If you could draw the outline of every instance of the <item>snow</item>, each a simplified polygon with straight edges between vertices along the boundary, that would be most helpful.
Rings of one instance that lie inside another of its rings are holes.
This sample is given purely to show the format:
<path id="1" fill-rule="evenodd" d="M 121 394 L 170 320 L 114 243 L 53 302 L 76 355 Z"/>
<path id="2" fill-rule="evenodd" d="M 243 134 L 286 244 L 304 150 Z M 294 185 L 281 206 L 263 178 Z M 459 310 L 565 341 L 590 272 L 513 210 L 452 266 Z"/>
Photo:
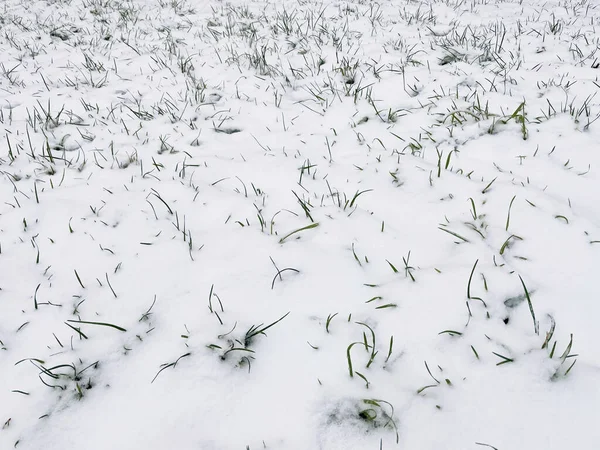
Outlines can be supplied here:
<path id="1" fill-rule="evenodd" d="M 321 1 L 5 0 L 0 18 L 0 280 L 0 448 L 39 449 L 373 449 L 596 449 L 600 440 L 596 410 L 600 400 L 600 352 L 597 341 L 600 252 L 599 154 L 598 7 L 593 1 Z"/>

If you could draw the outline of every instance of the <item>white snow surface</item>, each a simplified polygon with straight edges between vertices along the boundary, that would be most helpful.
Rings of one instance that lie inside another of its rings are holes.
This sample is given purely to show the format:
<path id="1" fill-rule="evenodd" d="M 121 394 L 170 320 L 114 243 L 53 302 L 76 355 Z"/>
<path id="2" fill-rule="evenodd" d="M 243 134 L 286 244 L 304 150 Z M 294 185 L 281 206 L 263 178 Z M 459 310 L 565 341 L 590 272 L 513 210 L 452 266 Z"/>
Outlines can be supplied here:
<path id="1" fill-rule="evenodd" d="M 600 80 L 600 5 L 592 0 L 300 1 L 84 0 L 5 0 L 0 7 L 0 430 L 0 449 L 160 449 L 201 450 L 268 449 L 547 450 L 600 448 L 600 347 L 598 343 L 600 251 Z"/>

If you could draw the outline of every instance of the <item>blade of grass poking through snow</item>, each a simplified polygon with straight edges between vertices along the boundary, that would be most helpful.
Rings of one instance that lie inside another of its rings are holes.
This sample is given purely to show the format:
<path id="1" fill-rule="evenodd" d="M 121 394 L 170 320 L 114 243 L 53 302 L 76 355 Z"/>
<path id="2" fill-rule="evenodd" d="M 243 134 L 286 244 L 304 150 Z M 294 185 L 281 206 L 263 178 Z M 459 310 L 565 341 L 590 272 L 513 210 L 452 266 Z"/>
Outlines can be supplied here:
<path id="1" fill-rule="evenodd" d="M 389 308 L 393 308 L 397 307 L 397 304 L 393 303 L 388 303 L 390 304 L 381 305 L 376 307 L 375 309 L 377 310 Z"/>
<path id="2" fill-rule="evenodd" d="M 82 282 L 78 273 L 77 270 L 74 270 L 75 275 L 78 282 L 83 289 L 85 289 L 85 287 Z"/>
<path id="3" fill-rule="evenodd" d="M 208 302 L 209 310 L 212 314 L 213 313 L 212 302 L 212 298 L 214 286 L 214 284 L 212 284 L 210 289 Z"/>
<path id="4" fill-rule="evenodd" d="M 33 361 L 43 365 L 44 363 L 45 365 L 45 361 L 40 359 L 34 358 L 25 358 L 18 361 L 14 364 L 15 366 L 23 362 L 28 361 Z"/>
<path id="5" fill-rule="evenodd" d="M 163 364 L 161 368 L 157 373 L 153 379 L 152 378 L 151 384 L 153 383 L 163 370 L 164 370 L 171 367 L 176 367 L 177 363 L 183 358 L 190 356 L 192 354 L 189 352 L 181 356 L 175 361 L 171 363 Z"/>
<path id="6" fill-rule="evenodd" d="M 166 202 L 160 195 L 158 192 L 153 189 L 151 190 L 154 191 L 150 194 L 153 195 L 160 201 L 164 204 L 168 211 L 170 215 L 173 215 L 173 212 L 169 205 Z"/>
<path id="7" fill-rule="evenodd" d="M 357 371 L 356 370 L 355 374 L 364 380 L 366 384 L 366 389 L 368 389 L 370 384 L 370 383 L 366 377 L 361 373 Z"/>
<path id="8" fill-rule="evenodd" d="M 34 307 L 36 310 L 38 309 L 37 294 L 38 291 L 41 285 L 42 284 L 38 284 L 35 290 L 34 295 Z"/>
<path id="9" fill-rule="evenodd" d="M 68 322 L 75 323 L 85 324 L 94 325 L 104 326 L 113 328 L 123 332 L 126 332 L 127 330 L 119 326 L 113 324 L 102 322 L 87 321 L 77 320 L 68 320 Z"/>
<path id="10" fill-rule="evenodd" d="M 440 226 L 437 228 L 447 233 L 460 239 L 461 241 L 469 243 L 468 242 L 470 241 L 457 233 L 445 228 L 441 226 Z"/>
<path id="11" fill-rule="evenodd" d="M 108 273 L 105 274 L 105 275 L 107 283 L 115 299 L 116 297 L 117 299 L 117 295 L 112 286 L 110 282 L 108 277 Z"/>
<path id="12" fill-rule="evenodd" d="M 300 273 L 300 271 L 294 268 L 283 268 L 285 269 L 278 270 L 277 274 L 274 277 L 272 281 L 271 287 L 272 291 L 274 289 L 275 281 L 276 281 L 278 277 L 282 280 L 281 275 L 282 273 L 288 271 L 292 271 L 296 273 Z"/>
<path id="13" fill-rule="evenodd" d="M 477 214 L 475 204 L 473 198 L 469 198 L 470 202 L 472 207 L 471 214 L 474 220 L 477 220 Z"/>
<path id="14" fill-rule="evenodd" d="M 505 229 L 507 232 L 509 227 L 510 221 L 511 209 L 514 201 L 516 198 L 516 194 L 511 200 L 510 204 L 509 205 L 507 217 Z"/>
<path id="15" fill-rule="evenodd" d="M 484 194 L 489 191 L 493 183 L 496 181 L 497 177 L 496 178 L 492 179 L 492 181 L 481 191 L 483 195 Z"/>
<path id="16" fill-rule="evenodd" d="M 359 265 L 360 266 L 362 266 L 362 264 L 356 253 L 354 248 L 355 246 L 354 242 L 353 244 L 352 242 L 351 247 L 354 258 Z"/>
<path id="17" fill-rule="evenodd" d="M 366 189 L 368 190 L 358 191 L 356 192 L 351 201 L 349 205 L 349 206 L 351 209 L 354 205 L 359 196 L 365 193 L 373 191 L 373 189 Z"/>
<path id="18" fill-rule="evenodd" d="M 352 343 L 347 347 L 346 355 L 347 353 L 347 358 L 349 374 L 351 378 L 354 376 L 353 366 L 352 361 L 351 354 L 351 350 L 354 345 L 365 345 L 365 343 L 361 341 L 357 341 Z M 368 347 L 366 347 L 366 348 L 368 352 Z"/>
<path id="19" fill-rule="evenodd" d="M 393 271 L 395 273 L 399 273 L 399 272 L 395 266 L 388 260 L 386 258 L 386 261 L 389 265 Z"/>
<path id="20" fill-rule="evenodd" d="M 472 279 L 474 273 L 477 265 L 478 263 L 478 259 L 477 259 L 474 264 L 471 271 L 468 282 L 467 289 L 467 298 L 469 299 L 473 298 L 471 296 L 471 291 L 470 291 Z"/>
<path id="21" fill-rule="evenodd" d="M 548 346 L 554 334 L 556 323 L 554 319 L 551 315 L 548 315 L 549 318 L 551 322 L 550 328 L 548 332 L 547 331 L 546 336 L 541 348 L 542 349 L 548 348 Z"/>
<path id="22" fill-rule="evenodd" d="M 141 317 L 139 320 L 139 322 L 149 320 L 150 316 L 154 313 L 151 312 L 156 302 L 156 295 L 154 295 L 154 298 L 152 303 L 148 309 Z"/>
<path id="23" fill-rule="evenodd" d="M 279 242 L 281 244 L 287 239 L 293 235 L 299 232 L 315 228 L 319 226 L 319 222 L 316 222 L 311 224 L 293 231 L 289 233 L 280 239 Z"/>
<path id="24" fill-rule="evenodd" d="M 221 359 L 224 360 L 225 360 L 228 354 L 232 352 L 237 351 L 252 353 L 256 353 L 251 349 L 240 347 L 236 347 L 232 346 L 222 354 Z"/>
<path id="25" fill-rule="evenodd" d="M 505 251 L 509 246 L 511 239 L 519 240 L 523 240 L 522 238 L 516 235 L 510 235 L 503 244 L 499 252 L 500 255 L 503 255 Z"/>
<path id="26" fill-rule="evenodd" d="M 253 326 L 247 331 L 245 337 L 245 342 L 247 348 L 250 343 L 251 339 L 260 334 L 264 334 L 264 332 L 275 325 L 280 322 L 290 314 L 290 311 L 283 316 L 269 325 L 263 327 L 263 325 Z"/>
<path id="27" fill-rule="evenodd" d="M 438 333 L 438 335 L 444 334 L 448 334 L 451 336 L 461 336 L 462 334 L 463 333 L 453 330 L 445 330 L 443 331 Z"/>
<path id="28" fill-rule="evenodd" d="M 539 336 L 539 323 L 536 319 L 535 314 L 530 296 L 529 292 L 521 276 L 519 274 L 519 278 L 523 287 L 528 304 L 531 315 L 533 320 L 535 333 Z"/>
<path id="29" fill-rule="evenodd" d="M 495 352 L 491 352 L 495 355 L 502 359 L 502 361 L 501 361 L 496 364 L 497 366 L 512 362 L 515 360 L 502 355 Z"/>
<path id="30" fill-rule="evenodd" d="M 332 321 L 334 317 L 338 315 L 337 311 L 336 313 L 328 315 L 327 319 L 326 320 L 326 332 L 329 333 L 329 329 L 331 322 Z"/>
<path id="31" fill-rule="evenodd" d="M 66 321 L 65 324 L 66 325 L 70 328 L 77 332 L 79 334 L 80 338 L 88 339 L 88 337 L 82 332 L 78 328 L 74 327 L 68 323 Z"/>
<path id="32" fill-rule="evenodd" d="M 565 372 L 564 374 L 565 378 L 569 373 L 577 361 L 576 358 L 573 362 L 568 368 Z"/>
<path id="33" fill-rule="evenodd" d="M 556 220 L 557 219 L 561 219 L 567 224 L 569 224 L 569 221 L 565 216 L 561 215 L 555 215 Z"/>
<path id="34" fill-rule="evenodd" d="M 385 362 L 386 364 L 391 356 L 393 349 L 393 334 L 390 338 L 389 348 L 387 356 L 385 360 Z"/>
<path id="35" fill-rule="evenodd" d="M 491 445 L 483 443 L 477 442 L 474 443 L 477 445 L 488 447 L 492 449 L 493 450 L 498 450 L 497 448 Z"/>
<path id="36" fill-rule="evenodd" d="M 421 387 L 423 388 L 418 389 L 416 393 L 419 394 L 426 390 L 427 389 L 431 388 L 438 387 L 438 384 L 431 384 L 433 385 L 428 385 Z"/>
<path id="37" fill-rule="evenodd" d="M 21 390 L 15 389 L 10 392 L 22 394 L 23 395 L 27 395 L 27 396 L 31 394 L 27 392 Z M 10 419 L 9 420 L 10 422 Z"/>
<path id="38" fill-rule="evenodd" d="M 414 267 L 410 266 L 409 264 L 411 253 L 411 251 L 409 251 L 407 257 L 402 257 L 405 267 L 405 277 L 409 276 L 413 282 L 417 282 L 413 275 L 411 271 L 415 270 Z"/>
<path id="39" fill-rule="evenodd" d="M 374 330 L 368 325 L 366 323 L 360 322 L 356 322 L 356 323 L 365 327 L 371 332 L 372 338 L 371 351 L 371 355 L 366 367 L 369 368 L 372 363 L 374 360 L 378 352 L 375 350 L 376 346 L 376 338 Z M 365 345 L 368 350 L 368 344 L 365 343 Z"/>
<path id="40" fill-rule="evenodd" d="M 428 373 L 433 380 L 439 385 L 440 383 L 440 381 L 433 376 L 430 370 L 426 361 L 424 361 L 425 366 Z"/>
<path id="41" fill-rule="evenodd" d="M 312 222 L 314 222 L 312 215 L 310 213 L 310 207 L 308 203 L 300 198 L 293 190 L 292 192 L 293 194 L 296 198 L 301 207 L 305 213 L 306 217 Z"/>
<path id="42" fill-rule="evenodd" d="M 570 353 L 573 343 L 573 334 L 571 334 L 569 343 L 560 358 L 562 364 L 563 364 L 570 355 Z M 578 355 L 573 355 L 576 356 Z"/>

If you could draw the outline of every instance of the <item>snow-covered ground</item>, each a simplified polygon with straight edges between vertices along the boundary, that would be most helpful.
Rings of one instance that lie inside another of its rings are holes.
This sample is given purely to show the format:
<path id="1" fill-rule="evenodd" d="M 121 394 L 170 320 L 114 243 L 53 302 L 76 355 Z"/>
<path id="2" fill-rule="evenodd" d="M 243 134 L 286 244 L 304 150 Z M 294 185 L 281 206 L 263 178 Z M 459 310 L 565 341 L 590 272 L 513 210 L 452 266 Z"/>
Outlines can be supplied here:
<path id="1" fill-rule="evenodd" d="M 0 14 L 0 448 L 39 449 L 322 450 L 347 449 L 469 450 L 481 448 L 543 450 L 600 448 L 600 348 L 597 335 L 600 316 L 600 80 L 600 5 L 592 0 L 301 1 L 83 0 L 4 0 Z"/>

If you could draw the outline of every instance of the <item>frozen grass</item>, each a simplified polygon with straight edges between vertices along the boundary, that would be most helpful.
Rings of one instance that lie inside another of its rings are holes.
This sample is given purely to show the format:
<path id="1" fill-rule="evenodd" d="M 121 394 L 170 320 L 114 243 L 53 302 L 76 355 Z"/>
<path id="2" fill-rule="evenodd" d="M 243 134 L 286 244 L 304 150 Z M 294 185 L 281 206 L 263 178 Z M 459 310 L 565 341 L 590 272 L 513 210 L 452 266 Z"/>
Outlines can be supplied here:
<path id="1" fill-rule="evenodd" d="M 600 352 L 597 341 L 600 252 L 600 155 L 599 7 L 592 1 L 325 1 L 5 0 L 0 13 L 0 301 L 0 448 L 30 449 L 389 449 L 596 449 L 600 440 L 596 411 L 600 400 Z"/>

